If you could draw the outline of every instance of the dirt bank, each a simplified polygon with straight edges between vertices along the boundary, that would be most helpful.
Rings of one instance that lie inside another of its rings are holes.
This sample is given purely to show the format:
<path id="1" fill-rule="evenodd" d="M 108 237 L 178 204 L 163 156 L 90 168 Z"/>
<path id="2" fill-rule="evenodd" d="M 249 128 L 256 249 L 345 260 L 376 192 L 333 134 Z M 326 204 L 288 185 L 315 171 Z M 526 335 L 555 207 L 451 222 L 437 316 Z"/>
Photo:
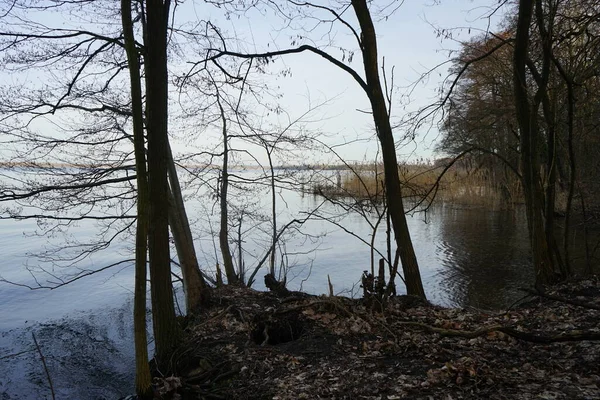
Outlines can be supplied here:
<path id="1" fill-rule="evenodd" d="M 214 291 L 211 307 L 191 318 L 186 329 L 189 338 L 172 359 L 176 376 L 156 380 L 157 390 L 166 398 L 203 399 L 539 399 L 600 399 L 600 284 L 595 278 L 554 288 L 545 294 L 554 298 L 531 296 L 526 303 L 507 311 L 490 313 L 475 310 L 445 309 L 408 297 L 394 297 L 383 313 L 372 312 L 362 301 L 335 297 L 315 297 L 297 293 L 286 297 L 240 288 L 225 288 Z"/>

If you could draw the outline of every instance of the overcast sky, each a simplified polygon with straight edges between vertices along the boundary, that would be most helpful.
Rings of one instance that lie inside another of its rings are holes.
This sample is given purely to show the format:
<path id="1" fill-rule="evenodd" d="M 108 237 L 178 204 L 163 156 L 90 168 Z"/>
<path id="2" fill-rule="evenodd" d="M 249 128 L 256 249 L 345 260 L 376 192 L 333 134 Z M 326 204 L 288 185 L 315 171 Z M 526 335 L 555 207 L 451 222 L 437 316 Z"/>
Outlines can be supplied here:
<path id="1" fill-rule="evenodd" d="M 384 57 L 388 83 L 394 67 L 394 97 L 392 115 L 394 122 L 404 119 L 408 113 L 433 102 L 440 96 L 437 92 L 450 64 L 449 60 L 457 54 L 451 51 L 460 48 L 460 42 L 489 29 L 495 30 L 506 8 L 502 8 L 488 19 L 497 3 L 493 0 L 470 1 L 464 0 L 447 0 L 424 2 L 416 0 L 406 0 L 403 4 L 393 1 L 389 3 L 378 1 L 370 3 L 378 39 L 380 67 Z M 329 145 L 338 145 L 360 139 L 373 138 L 374 131 L 367 97 L 350 75 L 315 54 L 304 53 L 280 57 L 268 68 L 268 73 L 258 77 L 283 96 L 277 102 L 287 112 L 278 118 L 284 125 L 287 118 L 295 119 L 317 104 L 327 103 L 306 118 L 314 121 L 306 126 L 321 135 Z M 346 51 L 345 61 L 362 76 L 363 67 L 356 40 L 348 29 L 337 21 L 330 27 L 317 24 L 316 20 L 298 19 L 285 27 L 285 21 L 264 3 L 243 13 L 233 13 L 202 1 L 187 0 L 178 4 L 175 15 L 175 26 L 190 24 L 197 25 L 199 21 L 212 21 L 228 37 L 237 38 L 228 45 L 243 52 L 262 52 L 293 47 L 306 42 L 324 49 L 341 61 Z M 117 7 L 109 3 L 110 9 L 103 23 L 85 15 L 77 21 L 59 11 L 31 13 L 25 9 L 26 16 L 53 27 L 83 26 L 88 29 L 95 24 L 101 29 L 104 24 L 114 31 L 121 30 Z M 399 162 L 433 157 L 433 146 L 439 134 L 434 124 L 421 127 L 415 140 L 399 148 Z M 39 71 L 0 73 L 4 84 L 44 85 L 46 81 L 53 81 L 52 72 L 43 69 Z M 372 161 L 377 151 L 376 139 L 335 148 L 345 159 Z M 193 140 L 174 142 L 174 152 L 184 153 L 191 145 L 219 147 L 220 130 L 216 126 L 213 133 L 193 131 Z M 44 132 L 61 129 L 48 122 L 49 118 L 36 121 Z M 351 8 L 342 17 L 359 31 Z M 414 86 L 415 82 L 426 72 L 437 65 L 441 65 L 431 76 Z M 451 39 L 439 37 L 438 29 L 453 29 Z M 312 163 L 318 156 L 305 153 L 300 161 Z M 396 129 L 395 135 L 398 140 L 405 135 L 406 129 Z M 191 52 L 184 57 L 201 59 L 203 55 Z M 324 4 L 348 4 L 342 1 L 324 0 Z M 174 123 L 171 131 L 187 129 Z M 352 62 L 348 62 L 348 52 L 355 52 Z M 290 69 L 291 73 L 283 77 L 279 72 Z M 292 35 L 302 34 L 303 38 L 293 40 Z M 316 17 L 330 16 L 326 11 Z M 324 162 L 336 162 L 331 157 Z M 264 154 L 257 157 L 264 160 Z"/>
<path id="2" fill-rule="evenodd" d="M 495 30 L 506 8 L 501 9 L 488 18 L 498 3 L 491 1 L 443 0 L 440 2 L 407 0 L 386 19 L 380 18 L 401 3 L 396 2 L 378 17 L 374 14 L 375 26 L 378 38 L 380 66 L 383 57 L 388 74 L 394 66 L 395 99 L 392 112 L 395 121 L 405 117 L 407 112 L 413 111 L 434 101 L 441 81 L 447 74 L 448 63 L 444 64 L 428 79 L 414 87 L 409 100 L 405 95 L 423 73 L 455 56 L 450 51 L 460 48 L 460 42 L 488 30 Z M 293 117 L 305 112 L 309 105 L 329 100 L 327 106 L 320 108 L 317 113 L 325 119 L 312 125 L 316 129 L 334 136 L 326 140 L 333 145 L 359 138 L 371 137 L 374 131 L 371 116 L 358 110 L 369 110 L 367 98 L 355 81 L 346 73 L 315 54 L 304 53 L 280 57 L 270 70 L 274 72 L 289 67 L 292 74 L 286 77 L 264 77 L 270 85 L 279 89 L 283 95 L 280 103 Z M 254 10 L 240 15 L 230 15 L 229 19 L 223 17 L 223 9 L 192 2 L 183 4 L 185 10 L 182 14 L 193 19 L 210 19 L 227 32 L 243 40 L 242 49 L 249 52 L 259 52 L 291 47 L 291 29 L 282 29 L 281 20 L 269 9 Z M 420 134 L 415 141 L 399 149 L 399 159 L 415 159 L 433 156 L 432 148 L 438 133 L 436 127 L 426 126 L 419 130 Z M 319 29 L 305 35 L 319 45 L 331 42 L 335 46 L 349 50 L 357 50 L 357 45 L 349 30 L 337 23 L 331 32 Z M 368 145 L 362 143 L 344 147 L 341 151 L 346 157 L 356 160 L 372 159 L 377 147 L 375 142 Z M 438 28 L 464 28 L 453 31 L 452 39 L 438 37 Z M 362 59 L 356 54 L 350 65 L 362 75 Z M 344 16 L 353 26 L 357 26 L 350 9 Z M 342 59 L 342 51 L 334 48 L 328 51 L 338 59 Z M 400 139 L 405 132 L 399 128 L 394 134 Z M 301 27 L 310 27 L 310 21 L 303 20 Z M 379 7 L 386 3 L 374 2 Z"/>

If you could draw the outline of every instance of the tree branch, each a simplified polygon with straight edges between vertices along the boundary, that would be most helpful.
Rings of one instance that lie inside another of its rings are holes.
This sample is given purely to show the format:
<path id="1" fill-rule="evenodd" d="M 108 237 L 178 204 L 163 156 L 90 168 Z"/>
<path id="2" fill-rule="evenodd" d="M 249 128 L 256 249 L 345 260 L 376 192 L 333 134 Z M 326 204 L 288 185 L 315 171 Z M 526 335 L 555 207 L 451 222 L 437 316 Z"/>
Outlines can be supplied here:
<path id="1" fill-rule="evenodd" d="M 216 60 L 224 56 L 231 56 L 245 59 L 266 58 L 289 54 L 295 54 L 307 51 L 319 55 L 328 61 L 351 75 L 370 98 L 370 92 L 366 83 L 360 75 L 356 71 L 324 51 L 309 45 L 303 45 L 297 48 L 285 49 L 271 52 L 259 53 L 242 53 L 225 50 L 209 49 L 208 54 L 214 53 L 214 54 L 201 61 L 194 64 L 191 71 L 187 74 L 191 77 L 193 68 L 208 61 Z"/>

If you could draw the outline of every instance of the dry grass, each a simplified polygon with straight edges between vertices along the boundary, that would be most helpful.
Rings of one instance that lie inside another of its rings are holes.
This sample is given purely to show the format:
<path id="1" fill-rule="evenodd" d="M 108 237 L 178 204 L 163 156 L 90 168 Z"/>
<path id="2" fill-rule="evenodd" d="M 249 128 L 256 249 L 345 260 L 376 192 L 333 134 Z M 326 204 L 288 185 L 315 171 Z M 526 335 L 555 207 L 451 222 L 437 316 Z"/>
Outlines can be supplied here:
<path id="1" fill-rule="evenodd" d="M 436 167 L 425 164 L 406 164 L 399 167 L 399 173 L 405 198 L 415 201 L 427 198 L 426 204 L 434 199 L 441 201 L 467 205 L 488 206 L 499 208 L 507 208 L 521 201 L 521 191 L 520 184 L 517 179 L 499 179 L 487 170 L 479 169 L 468 171 L 461 167 L 451 166 L 441 178 L 443 167 Z M 344 171 L 338 179 L 336 184 L 316 184 L 313 189 L 314 193 L 334 197 L 352 197 L 362 199 L 382 199 L 384 195 L 384 185 L 383 166 L 364 166 L 353 171 Z"/>

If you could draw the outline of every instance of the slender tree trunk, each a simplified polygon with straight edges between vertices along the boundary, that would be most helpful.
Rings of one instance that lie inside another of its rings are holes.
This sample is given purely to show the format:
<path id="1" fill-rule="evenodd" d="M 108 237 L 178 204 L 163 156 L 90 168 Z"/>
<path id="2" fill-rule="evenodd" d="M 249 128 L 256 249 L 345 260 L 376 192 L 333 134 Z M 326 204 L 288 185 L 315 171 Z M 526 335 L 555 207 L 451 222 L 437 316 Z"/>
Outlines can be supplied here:
<path id="1" fill-rule="evenodd" d="M 545 228 L 545 234 L 549 249 L 554 256 L 557 265 L 562 266 L 560 252 L 556 242 L 554 231 L 555 227 L 554 221 L 554 217 L 556 198 L 556 179 L 557 181 L 556 168 L 557 157 L 556 148 L 556 138 L 555 115 L 554 109 L 549 100 L 546 94 L 542 102 L 547 128 L 547 137 L 546 141 L 547 149 L 547 155 L 546 166 L 547 174 L 545 190 L 544 212 Z M 568 276 L 566 272 L 561 266 L 561 271 L 564 276 Z"/>
<path id="2" fill-rule="evenodd" d="M 557 157 L 556 148 L 556 130 L 554 124 L 554 111 L 552 110 L 548 119 L 547 117 L 548 130 L 547 135 L 548 157 L 546 165 L 547 171 L 547 180 L 545 190 L 545 233 L 550 252 L 554 255 L 555 264 L 559 266 L 562 276 L 567 277 L 569 273 L 562 261 L 560 250 L 556 241 L 555 234 L 555 223 L 554 218 L 556 199 L 556 183 L 557 179 L 556 168 Z M 552 125 L 550 125 L 550 120 L 552 120 Z"/>
<path id="3" fill-rule="evenodd" d="M 514 54 L 514 63 L 513 76 L 516 110 L 520 133 L 521 159 L 523 182 L 523 189 L 525 197 L 529 231 L 533 257 L 533 263 L 536 276 L 536 284 L 546 284 L 551 282 L 553 278 L 553 266 L 544 229 L 542 195 L 539 172 L 539 162 L 536 155 L 538 130 L 534 120 L 537 116 L 532 114 L 529 103 L 526 74 L 526 65 L 529 41 L 529 32 L 533 10 L 533 0 L 520 0 Z"/>
<path id="4" fill-rule="evenodd" d="M 556 115 L 554 102 L 551 102 L 548 87 L 548 83 L 550 79 L 550 66 L 553 58 L 552 39 L 552 34 L 556 11 L 549 3 L 547 7 L 546 18 L 544 15 L 544 5 L 540 1 L 535 3 L 535 15 L 540 36 L 542 42 L 543 58 L 542 70 L 538 85 L 539 86 L 536 98 L 540 100 L 542 104 L 547 127 L 547 136 L 546 140 L 547 148 L 547 158 L 546 162 L 547 172 L 547 178 L 545 190 L 544 214 L 545 230 L 546 239 L 550 254 L 554 256 L 554 265 L 558 265 L 562 275 L 565 279 L 569 274 L 565 264 L 562 261 L 560 251 L 554 233 L 555 226 L 554 219 L 556 192 L 556 182 L 557 178 L 556 171 L 558 156 L 556 150 Z M 532 117 L 538 112 L 535 107 L 531 113 Z"/>
<path id="5" fill-rule="evenodd" d="M 561 271 L 565 277 L 571 274 L 571 270 L 569 257 L 570 237 L 569 233 L 570 227 L 571 210 L 576 182 L 576 164 L 573 143 L 573 138 L 575 115 L 575 98 L 573 77 L 564 69 L 561 63 L 552 51 L 551 41 L 550 43 L 552 22 L 556 13 L 556 9 L 552 9 L 552 4 L 548 5 L 549 30 L 545 28 L 543 11 L 541 1 L 536 4 L 536 13 L 541 34 L 544 39 L 544 51 L 552 61 L 557 70 L 567 86 L 567 120 L 568 134 L 567 138 L 570 169 L 569 184 L 569 190 L 566 209 L 564 233 L 564 263 L 560 262 Z"/>
<path id="6" fill-rule="evenodd" d="M 269 164 L 270 170 L 270 180 L 271 198 L 272 202 L 271 206 L 272 218 L 272 223 L 271 242 L 272 250 L 270 258 L 270 273 L 274 278 L 275 276 L 276 244 L 277 244 L 277 224 L 276 203 L 275 176 L 273 164 L 271 155 L 271 151 L 267 148 L 267 153 Z M 269 145 L 265 143 L 266 148 Z"/>
<path id="7" fill-rule="evenodd" d="M 150 205 L 149 250 L 151 292 L 153 315 L 153 323 L 157 363 L 164 371 L 169 356 L 178 343 L 180 331 L 175 315 L 170 268 L 168 211 L 168 181 L 167 177 L 168 157 L 167 153 L 168 139 L 168 83 L 167 60 L 167 31 L 170 0 L 146 0 L 145 60 L 146 84 L 146 102 L 148 141 L 148 174 Z"/>
<path id="8" fill-rule="evenodd" d="M 169 197 L 169 222 L 179 260 L 181 267 L 187 313 L 191 313 L 201 304 L 208 299 L 208 287 L 201 273 L 195 250 L 193 239 L 186 212 L 176 168 L 170 147 L 170 145 L 167 146 L 168 166 L 168 174 L 170 186 Z"/>
<path id="9" fill-rule="evenodd" d="M 379 76 L 376 34 L 366 0 L 352 0 L 352 4 L 361 28 L 362 35 L 361 46 L 367 83 L 369 90 L 368 94 L 372 108 L 374 121 L 381 147 L 384 166 L 385 182 L 386 188 L 385 192 L 397 246 L 399 250 L 408 294 L 426 298 L 417 261 L 404 212 L 403 201 L 398 171 L 398 165 L 393 134 Z"/>
<path id="10" fill-rule="evenodd" d="M 242 233 L 242 227 L 244 210 L 242 209 L 240 213 L 238 229 L 237 235 L 238 234 L 238 261 L 239 275 L 242 285 L 245 281 L 245 275 L 246 273 L 243 260 Z"/>
<path id="11" fill-rule="evenodd" d="M 143 108 L 140 69 L 138 54 L 136 49 L 131 14 L 131 0 L 121 0 L 121 9 L 123 32 L 130 76 L 130 80 L 132 104 L 134 148 L 136 167 L 137 185 L 138 189 L 137 196 L 136 254 L 135 269 L 134 308 L 134 333 L 136 368 L 135 386 L 137 395 L 141 398 L 150 398 L 152 394 L 151 382 L 147 346 L 146 315 L 146 294 L 148 219 L 148 191 L 143 123 Z"/>
<path id="12" fill-rule="evenodd" d="M 591 252 L 589 240 L 588 223 L 588 219 L 586 209 L 586 204 L 584 194 L 581 187 L 579 187 L 580 204 L 582 212 L 583 222 L 584 237 L 585 253 L 586 264 L 585 273 L 588 275 L 592 275 L 594 271 L 593 270 L 591 258 Z"/>
<path id="13" fill-rule="evenodd" d="M 223 264 L 227 278 L 228 284 L 239 284 L 239 278 L 235 271 L 229 243 L 228 224 L 228 207 L 227 200 L 229 182 L 228 167 L 228 141 L 227 122 L 225 117 L 225 113 L 219 98 L 217 100 L 220 110 L 222 122 L 223 150 L 223 158 L 221 182 L 220 205 L 220 221 L 219 242 L 223 260 Z"/>
<path id="14" fill-rule="evenodd" d="M 564 238 L 564 251 L 566 268 L 567 274 L 571 272 L 570 260 L 569 258 L 570 242 L 571 214 L 574 195 L 576 182 L 576 167 L 574 146 L 573 142 L 574 130 L 575 100 L 573 82 L 563 71 L 563 77 L 567 83 L 568 103 L 568 135 L 567 139 L 570 171 L 569 178 L 569 189 L 565 215 Z"/>

